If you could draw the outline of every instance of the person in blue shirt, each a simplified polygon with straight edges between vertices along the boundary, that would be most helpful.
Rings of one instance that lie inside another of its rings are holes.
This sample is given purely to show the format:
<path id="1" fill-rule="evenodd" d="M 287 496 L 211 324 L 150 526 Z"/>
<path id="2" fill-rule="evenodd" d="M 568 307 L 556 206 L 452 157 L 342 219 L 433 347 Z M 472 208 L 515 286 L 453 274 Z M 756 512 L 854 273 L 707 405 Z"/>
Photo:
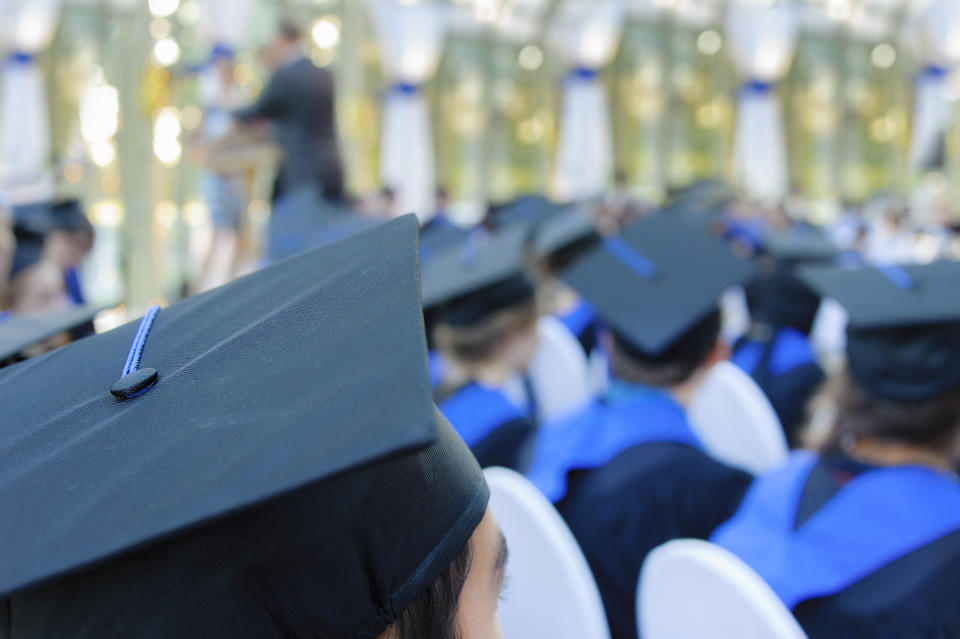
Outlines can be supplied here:
<path id="1" fill-rule="evenodd" d="M 939 262 L 924 266 L 839 269 L 821 267 L 804 269 L 800 276 L 822 294 L 838 300 L 851 315 L 847 336 L 847 370 L 838 382 L 836 415 L 833 431 L 820 453 L 796 453 L 785 466 L 759 478 L 749 490 L 735 515 L 712 535 L 711 540 L 739 556 L 768 582 L 811 638 L 960 637 L 960 480 L 956 473 L 960 439 L 960 298 L 956 294 L 960 262 Z"/>
<path id="2" fill-rule="evenodd" d="M 581 545 L 598 584 L 614 639 L 636 638 L 635 596 L 641 566 L 649 550 L 676 537 L 705 537 L 732 513 L 751 480 L 749 474 L 711 458 L 686 419 L 685 406 L 713 365 L 726 358 L 730 350 L 720 337 L 721 318 L 717 302 L 725 288 L 749 279 L 753 266 L 733 255 L 725 245 L 682 222 L 662 215 L 638 221 L 619 237 L 607 238 L 602 245 L 562 275 L 594 308 L 606 328 L 601 331 L 601 346 L 610 356 L 611 379 L 606 394 L 578 413 L 540 429 L 528 476 L 557 507 Z"/>
<path id="3" fill-rule="evenodd" d="M 525 232 L 522 228 L 491 234 L 473 234 L 422 265 L 423 308 L 431 316 L 433 353 L 429 355 L 435 402 L 483 466 L 500 466 L 522 470 L 528 462 L 530 447 L 538 418 L 536 395 L 530 378 L 525 374 L 537 348 L 537 310 L 535 285 L 524 269 Z"/>

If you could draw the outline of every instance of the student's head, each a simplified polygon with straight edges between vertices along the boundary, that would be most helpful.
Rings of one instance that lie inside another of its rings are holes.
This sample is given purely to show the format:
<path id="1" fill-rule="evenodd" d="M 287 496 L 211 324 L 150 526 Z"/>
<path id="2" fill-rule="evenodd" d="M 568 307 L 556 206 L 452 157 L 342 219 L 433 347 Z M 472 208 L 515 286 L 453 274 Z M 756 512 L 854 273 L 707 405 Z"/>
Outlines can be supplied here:
<path id="1" fill-rule="evenodd" d="M 434 329 L 433 342 L 444 355 L 466 368 L 480 367 L 495 363 L 515 371 L 526 369 L 532 360 L 538 345 L 538 340 L 536 327 L 538 316 L 537 304 L 531 287 L 529 292 L 516 302 L 467 321 L 457 314 L 443 313 Z M 479 296 L 487 294 L 480 291 Z"/>
<path id="2" fill-rule="evenodd" d="M 79 266 L 86 255 L 92 250 L 95 236 L 94 229 L 85 214 L 79 201 L 71 199 L 54 203 L 51 208 L 52 228 L 47 232 L 44 244 L 44 255 L 65 270 Z"/>
<path id="3" fill-rule="evenodd" d="M 504 585 L 507 551 L 505 540 L 489 510 L 468 543 L 453 560 L 446 571 L 412 601 L 397 619 L 379 639 L 502 639 L 503 635 L 497 614 L 498 601 Z"/>
<path id="4" fill-rule="evenodd" d="M 58 265 L 46 258 L 14 271 L 0 301 L 0 309 L 18 313 L 37 313 L 63 310 L 67 305 L 63 274 Z"/>
<path id="5" fill-rule="evenodd" d="M 954 459 L 960 459 L 960 388 L 947 391 L 932 397 L 910 402 L 896 401 L 875 396 L 864 390 L 853 378 L 849 371 L 842 371 L 832 382 L 832 393 L 836 403 L 836 414 L 832 432 L 825 445 L 825 450 L 832 451 L 847 449 L 858 440 L 868 439 L 885 443 L 904 445 L 937 453 L 951 452 Z"/>
<path id="6" fill-rule="evenodd" d="M 277 26 L 276 37 L 275 43 L 277 47 L 284 48 L 299 43 L 302 36 L 301 28 L 292 20 L 287 18 L 280 21 Z"/>
<path id="7" fill-rule="evenodd" d="M 662 388 L 670 388 L 680 386 L 696 380 L 714 365 L 728 357 L 730 349 L 720 336 L 721 314 L 718 308 L 712 311 L 661 353 L 651 356 L 636 347 L 615 331 L 608 331 L 601 338 L 610 355 L 612 373 L 617 378 L 627 382 Z"/>

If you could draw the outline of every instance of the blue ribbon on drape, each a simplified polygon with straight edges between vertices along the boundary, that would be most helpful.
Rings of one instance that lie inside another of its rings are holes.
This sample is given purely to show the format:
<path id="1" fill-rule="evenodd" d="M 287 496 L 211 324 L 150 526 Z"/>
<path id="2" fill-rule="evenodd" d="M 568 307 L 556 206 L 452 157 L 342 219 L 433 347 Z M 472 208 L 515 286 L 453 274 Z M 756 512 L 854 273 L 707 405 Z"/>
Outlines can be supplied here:
<path id="1" fill-rule="evenodd" d="M 35 55 L 22 51 L 13 51 L 8 57 L 8 61 L 13 64 L 25 66 L 28 65 L 34 61 Z"/>
<path id="2" fill-rule="evenodd" d="M 930 64 L 926 66 L 919 72 L 917 80 L 918 82 L 929 81 L 936 81 L 944 79 L 949 72 L 949 69 L 935 64 Z"/>
<path id="3" fill-rule="evenodd" d="M 773 83 L 764 81 L 757 79 L 751 79 L 743 84 L 741 88 L 741 93 L 748 95 L 764 96 L 772 92 L 774 87 Z"/>
<path id="4" fill-rule="evenodd" d="M 231 47 L 223 43 L 217 43 L 212 49 L 209 58 L 209 63 L 211 64 L 222 58 L 232 60 L 235 58 L 236 54 L 235 50 Z"/>
<path id="5" fill-rule="evenodd" d="M 408 97 L 416 95 L 420 91 L 420 86 L 415 84 L 404 82 L 398 82 L 393 84 L 387 92 L 387 97 L 396 96 L 401 96 Z"/>
<path id="6" fill-rule="evenodd" d="M 567 80 L 573 82 L 587 82 L 592 81 L 597 78 L 598 73 L 597 69 L 581 66 L 579 66 L 570 71 L 567 76 Z"/>

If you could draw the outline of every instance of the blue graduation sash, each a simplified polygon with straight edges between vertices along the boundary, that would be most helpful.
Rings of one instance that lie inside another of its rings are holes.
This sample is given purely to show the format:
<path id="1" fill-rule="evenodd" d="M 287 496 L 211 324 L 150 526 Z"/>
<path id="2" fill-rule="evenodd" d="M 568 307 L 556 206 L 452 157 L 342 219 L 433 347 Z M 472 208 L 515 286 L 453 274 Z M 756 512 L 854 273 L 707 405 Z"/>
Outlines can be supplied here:
<path id="1" fill-rule="evenodd" d="M 773 337 L 772 348 L 768 363 L 769 372 L 776 378 L 786 374 L 802 366 L 817 362 L 812 346 L 808 337 L 799 331 L 790 327 L 779 329 Z M 763 357 L 765 347 L 764 343 L 748 339 L 730 358 L 733 363 L 750 375 L 754 374 Z"/>
<path id="2" fill-rule="evenodd" d="M 813 453 L 797 453 L 783 467 L 754 481 L 735 516 L 715 531 L 711 540 L 740 557 L 764 579 L 791 610 L 805 600 L 837 594 L 896 560 L 960 529 L 960 482 L 929 469 L 917 466 L 890 467 L 864 472 L 846 485 L 803 525 L 795 527 L 797 513 L 806 482 L 819 459 Z"/>
<path id="3" fill-rule="evenodd" d="M 702 445 L 690 427 L 682 407 L 665 392 L 649 389 L 634 389 L 630 394 L 605 401 L 596 400 L 580 411 L 540 430 L 528 478 L 555 504 L 566 495 L 568 473 L 574 470 L 587 470 L 602 467 L 623 452 L 639 444 L 658 442 L 674 442 L 702 449 Z"/>
<path id="4" fill-rule="evenodd" d="M 470 382 L 439 405 L 440 410 L 470 448 L 481 442 L 501 425 L 526 417 L 501 391 Z"/>
<path id="5" fill-rule="evenodd" d="M 574 307 L 563 314 L 556 317 L 568 328 L 573 335 L 579 337 L 597 318 L 596 314 L 592 306 L 584 300 L 580 300 Z"/>

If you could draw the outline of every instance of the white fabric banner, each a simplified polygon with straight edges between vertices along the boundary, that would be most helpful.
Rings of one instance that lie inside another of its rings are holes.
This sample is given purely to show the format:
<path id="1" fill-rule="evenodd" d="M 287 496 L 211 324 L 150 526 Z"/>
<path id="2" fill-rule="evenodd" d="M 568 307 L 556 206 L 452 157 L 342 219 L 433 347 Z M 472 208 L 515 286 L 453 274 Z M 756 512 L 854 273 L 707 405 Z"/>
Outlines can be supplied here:
<path id="1" fill-rule="evenodd" d="M 383 71 L 392 86 L 385 92 L 381 138 L 380 171 L 382 183 L 396 192 L 398 214 L 415 213 L 423 223 L 434 214 L 435 171 L 433 145 L 428 107 L 421 88 L 436 72 L 446 33 L 446 14 L 443 7 L 432 3 L 402 4 L 394 0 L 371 0 L 370 7 L 377 32 Z"/>
<path id="2" fill-rule="evenodd" d="M 925 66 L 920 72 L 915 87 L 915 101 L 909 155 L 909 168 L 916 170 L 931 167 L 944 144 L 944 136 L 949 124 L 949 110 L 945 93 L 945 87 L 949 68 L 960 61 L 960 3 L 955 0 L 935 0 L 927 5 L 921 14 L 918 27 L 919 43 Z"/>
<path id="3" fill-rule="evenodd" d="M 49 183 L 50 141 L 49 111 L 43 72 L 36 59 L 53 37 L 60 8 L 60 0 L 6 0 L 0 3 L 0 27 L 5 48 L 0 91 L 0 169 L 4 186 L 12 190 L 23 189 L 28 193 L 33 193 L 33 185 Z M 34 196 L 19 197 L 13 194 L 13 200 L 29 199 Z"/>
<path id="4" fill-rule="evenodd" d="M 787 194 L 789 187 L 787 148 L 779 101 L 774 86 L 788 71 L 795 51 L 798 27 L 798 19 L 794 7 L 786 3 L 762 5 L 742 0 L 731 5 L 727 13 L 726 32 L 733 60 L 743 83 L 739 96 L 734 145 L 734 177 L 749 196 L 765 200 L 778 200 Z"/>
<path id="5" fill-rule="evenodd" d="M 203 0 L 201 6 L 201 18 L 198 22 L 198 27 L 206 42 L 211 46 L 223 47 L 235 51 L 242 42 L 247 29 L 249 18 L 256 0 Z"/>
<path id="6" fill-rule="evenodd" d="M 619 46 L 626 10 L 623 0 L 599 0 L 598 2 L 573 5 L 565 15 L 560 15 L 552 37 L 554 46 L 562 52 L 572 70 L 564 80 L 563 103 L 560 122 L 557 154 L 553 180 L 553 197 L 563 201 L 584 200 L 601 194 L 606 190 L 613 171 L 613 146 L 607 94 L 598 72 L 612 60 Z"/>

